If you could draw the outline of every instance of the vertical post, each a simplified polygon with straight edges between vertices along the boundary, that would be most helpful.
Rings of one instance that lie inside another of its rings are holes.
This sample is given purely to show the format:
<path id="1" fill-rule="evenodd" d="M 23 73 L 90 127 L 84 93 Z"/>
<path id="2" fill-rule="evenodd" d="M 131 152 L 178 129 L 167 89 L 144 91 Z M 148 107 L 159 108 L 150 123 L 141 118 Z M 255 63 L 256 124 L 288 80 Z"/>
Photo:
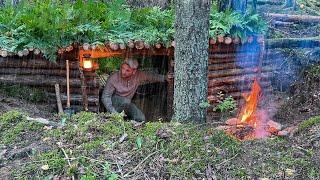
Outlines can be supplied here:
<path id="1" fill-rule="evenodd" d="M 63 110 L 61 101 L 60 90 L 59 84 L 55 84 L 55 90 L 57 102 L 58 112 L 59 114 L 63 114 Z"/>
<path id="2" fill-rule="evenodd" d="M 173 113 L 173 104 L 174 88 L 174 83 L 173 78 L 168 81 L 167 84 L 167 120 L 171 120 Z M 174 71 L 174 61 L 172 56 L 173 55 L 169 56 L 168 65 L 168 71 L 167 75 L 169 75 L 173 77 Z"/>
<path id="3" fill-rule="evenodd" d="M 86 84 L 84 74 L 82 69 L 80 67 L 79 70 L 80 74 L 81 88 L 82 92 L 82 96 L 84 111 L 88 111 L 88 100 L 86 88 Z"/>
<path id="4" fill-rule="evenodd" d="M 69 60 L 66 60 L 66 78 L 67 82 L 66 80 L 67 86 L 67 108 L 70 108 L 70 89 L 69 84 L 70 86 L 69 77 Z"/>

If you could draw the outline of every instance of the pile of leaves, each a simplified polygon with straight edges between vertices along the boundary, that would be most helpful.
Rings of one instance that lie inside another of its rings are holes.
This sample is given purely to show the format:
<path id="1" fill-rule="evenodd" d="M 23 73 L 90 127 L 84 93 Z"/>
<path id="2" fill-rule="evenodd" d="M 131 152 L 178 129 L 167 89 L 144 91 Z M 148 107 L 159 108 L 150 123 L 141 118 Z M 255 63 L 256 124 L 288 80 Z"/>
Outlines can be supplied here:
<path id="1" fill-rule="evenodd" d="M 10 52 L 16 53 L 25 49 L 35 48 L 40 49 L 44 56 L 51 60 L 55 60 L 58 49 L 62 47 L 66 47 L 74 43 L 87 43 L 95 45 L 103 44 L 107 42 L 113 42 L 125 44 L 130 40 L 141 40 L 150 45 L 158 43 L 168 46 L 174 38 L 174 8 L 162 10 L 158 7 L 151 7 L 135 9 L 125 5 L 125 0 L 114 0 L 107 2 L 90 0 L 86 2 L 82 0 L 77 0 L 73 2 L 45 0 L 24 0 L 16 6 L 7 5 L 0 8 L 0 49 Z M 210 27 L 210 33 L 211 37 L 215 37 L 219 35 L 225 36 L 226 35 L 243 37 L 253 34 L 262 34 L 265 30 L 265 25 L 259 16 L 248 14 L 244 16 L 235 12 L 228 11 L 218 13 L 216 8 L 212 8 L 211 14 Z"/>
<path id="2" fill-rule="evenodd" d="M 314 133 L 307 137 L 313 137 L 301 142 L 296 142 L 296 138 L 289 139 L 283 138 L 275 138 L 244 142 L 239 142 L 222 132 L 216 130 L 214 125 L 206 124 L 199 125 L 191 124 L 182 124 L 174 122 L 168 123 L 154 122 L 143 125 L 134 122 L 124 121 L 123 114 L 98 114 L 82 112 L 73 116 L 65 122 L 63 128 L 56 128 L 35 123 L 26 120 L 25 115 L 17 111 L 10 111 L 0 115 L 0 126 L 2 130 L 0 134 L 0 178 L 45 179 L 73 178 L 78 179 L 190 179 L 230 178 L 235 179 L 241 178 L 250 179 L 268 178 L 277 179 L 286 177 L 291 178 L 316 179 L 320 177 L 318 164 L 319 147 L 320 143 Z M 319 127 L 319 117 L 314 117 L 308 124 L 304 123 L 301 133 Z M 302 143 L 312 143 L 301 149 Z M 300 135 L 298 139 L 303 139 Z"/>

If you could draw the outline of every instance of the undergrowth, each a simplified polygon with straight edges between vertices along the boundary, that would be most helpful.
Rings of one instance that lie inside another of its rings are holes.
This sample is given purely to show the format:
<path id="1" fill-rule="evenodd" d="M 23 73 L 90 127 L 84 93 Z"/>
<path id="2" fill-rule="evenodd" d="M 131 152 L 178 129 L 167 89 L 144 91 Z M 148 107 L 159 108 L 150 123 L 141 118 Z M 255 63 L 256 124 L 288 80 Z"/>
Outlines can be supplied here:
<path id="1" fill-rule="evenodd" d="M 156 122 L 149 122 L 142 126 L 138 124 L 124 120 L 121 113 L 112 115 L 103 113 L 99 114 L 83 112 L 74 115 L 66 121 L 64 127 L 43 130 L 41 125 L 37 126 L 30 122 L 26 122 L 23 127 L 16 125 L 25 121 L 22 114 L 16 111 L 10 111 L 0 116 L 1 134 L 1 139 L 6 138 L 5 133 L 18 131 L 27 133 L 37 131 L 41 134 L 41 138 L 35 140 L 44 142 L 48 150 L 44 151 L 37 151 L 29 156 L 28 160 L 10 173 L 13 178 L 24 179 L 47 179 L 60 178 L 91 179 L 126 179 L 150 177 L 156 177 L 164 179 L 200 179 L 209 177 L 245 179 L 252 178 L 282 178 L 281 172 L 287 173 L 284 177 L 298 177 L 315 178 L 319 177 L 318 169 L 310 159 L 314 157 L 316 149 L 308 148 L 301 157 L 295 157 L 296 150 L 301 150 L 293 147 L 288 139 L 280 138 L 243 142 L 238 141 L 221 131 L 217 131 L 213 125 L 203 124 L 182 124 L 175 122 L 168 123 Z M 15 141 L 11 141 L 7 146 L 14 146 Z M 0 144 L 6 143 L 2 140 Z"/>

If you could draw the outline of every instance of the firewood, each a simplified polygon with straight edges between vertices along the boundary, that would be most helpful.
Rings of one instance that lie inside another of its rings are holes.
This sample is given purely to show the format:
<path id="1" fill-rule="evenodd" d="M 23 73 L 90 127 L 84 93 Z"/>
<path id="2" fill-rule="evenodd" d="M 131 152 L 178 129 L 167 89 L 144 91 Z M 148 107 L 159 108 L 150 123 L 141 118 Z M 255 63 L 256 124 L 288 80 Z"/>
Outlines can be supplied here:
<path id="1" fill-rule="evenodd" d="M 137 40 L 133 43 L 135 44 L 135 48 L 140 50 L 144 48 L 144 42 L 140 40 Z"/>

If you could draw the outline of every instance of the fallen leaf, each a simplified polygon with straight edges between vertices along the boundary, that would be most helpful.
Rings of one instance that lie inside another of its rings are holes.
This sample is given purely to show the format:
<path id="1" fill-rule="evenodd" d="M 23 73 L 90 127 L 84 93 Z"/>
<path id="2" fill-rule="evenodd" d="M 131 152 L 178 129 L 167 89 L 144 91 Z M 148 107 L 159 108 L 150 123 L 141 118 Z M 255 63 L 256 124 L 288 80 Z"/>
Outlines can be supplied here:
<path id="1" fill-rule="evenodd" d="M 47 141 L 51 139 L 50 137 L 46 137 L 41 140 L 43 141 Z"/>
<path id="2" fill-rule="evenodd" d="M 42 164 L 41 169 L 45 171 L 49 169 L 49 165 L 45 164 L 47 165 L 43 165 Z"/>
<path id="3" fill-rule="evenodd" d="M 293 176 L 295 172 L 295 170 L 287 168 L 285 171 L 286 175 L 289 176 Z"/>
<path id="4" fill-rule="evenodd" d="M 121 143 L 128 139 L 128 135 L 129 134 L 125 133 L 119 138 L 119 143 Z"/>

